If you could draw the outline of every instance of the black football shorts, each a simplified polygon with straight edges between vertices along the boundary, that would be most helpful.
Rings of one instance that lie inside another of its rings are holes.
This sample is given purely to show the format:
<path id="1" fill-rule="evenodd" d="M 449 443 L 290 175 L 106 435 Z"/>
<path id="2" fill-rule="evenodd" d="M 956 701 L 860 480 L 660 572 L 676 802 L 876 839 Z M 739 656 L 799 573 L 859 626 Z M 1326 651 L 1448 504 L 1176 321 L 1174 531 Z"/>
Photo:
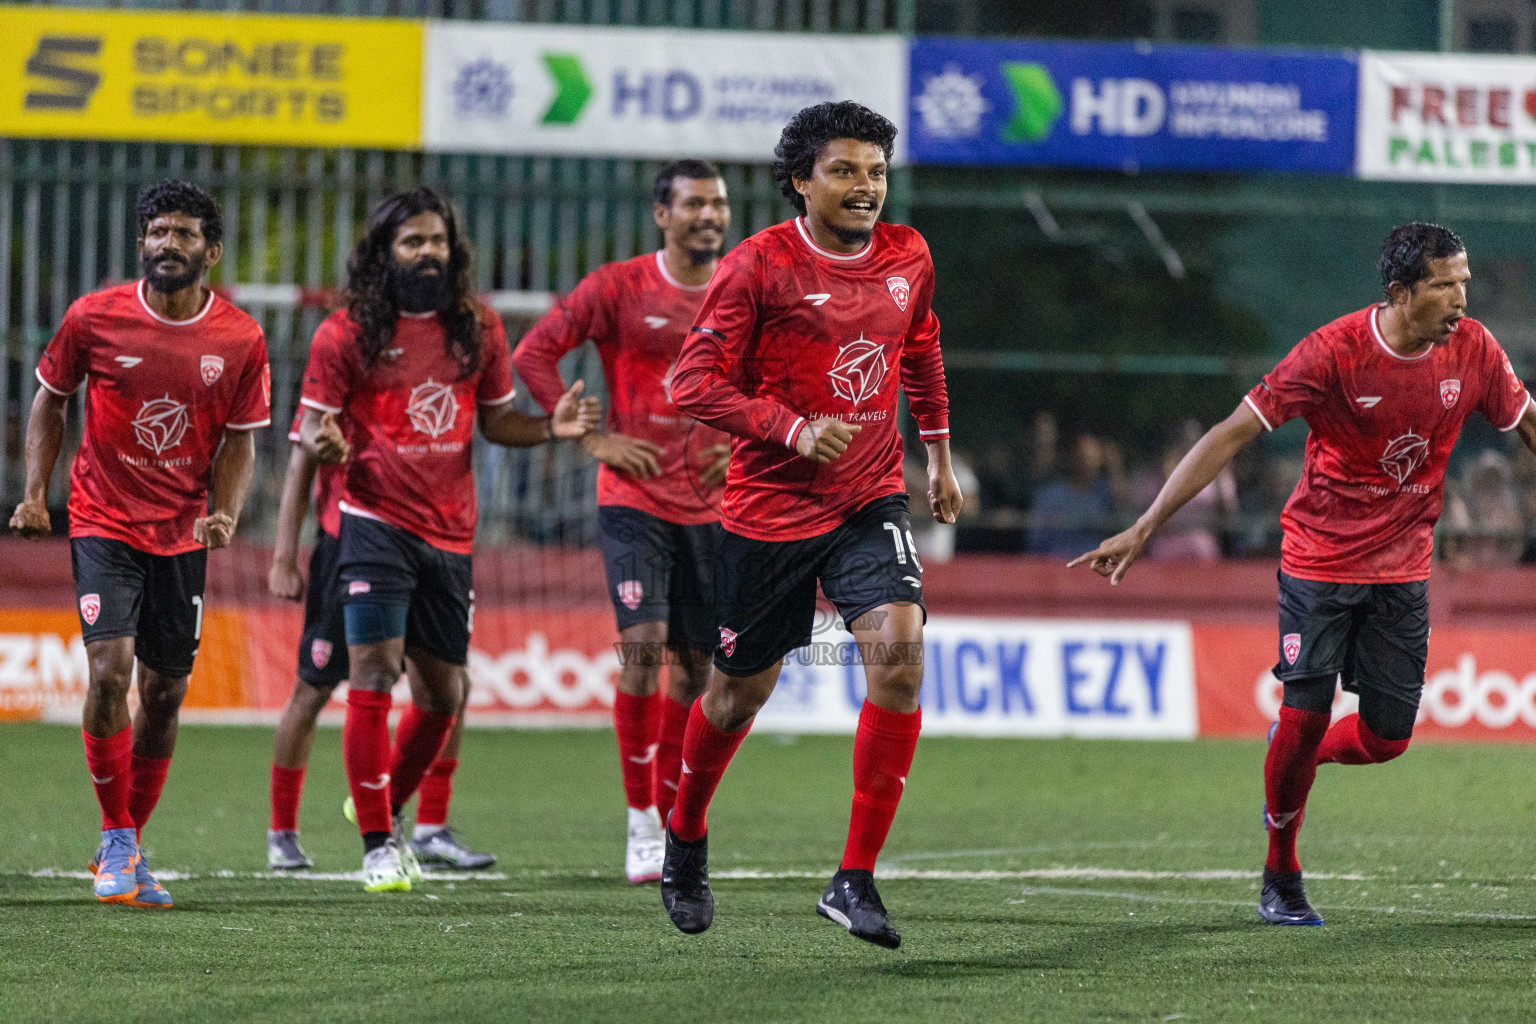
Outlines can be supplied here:
<path id="1" fill-rule="evenodd" d="M 1280 650 L 1274 674 L 1283 682 L 1340 675 L 1345 689 L 1352 692 L 1373 691 L 1417 707 L 1423 687 L 1429 635 L 1427 581 L 1373 584 L 1350 584 L 1303 580 L 1278 572 Z"/>
<path id="2" fill-rule="evenodd" d="M 407 605 L 404 639 L 407 652 L 417 648 L 450 665 L 466 666 L 473 615 L 472 556 L 438 549 L 406 530 L 367 517 L 343 513 L 337 572 L 344 587 L 343 604 Z"/>
<path id="3" fill-rule="evenodd" d="M 714 574 L 723 532 L 718 522 L 695 525 L 674 524 L 634 507 L 599 506 L 599 528 L 609 590 L 619 631 L 644 622 L 668 622 L 668 644 L 713 649 L 716 641 L 718 621 L 714 595 Z"/>
<path id="4" fill-rule="evenodd" d="M 298 676 L 305 682 L 318 687 L 333 687 L 349 678 L 349 661 L 345 630 L 344 609 L 346 590 L 339 573 L 340 539 L 320 530 L 309 562 L 303 626 L 298 653 Z"/>
<path id="5" fill-rule="evenodd" d="M 922 567 L 912 541 L 906 494 L 896 494 L 867 503 L 831 532 L 807 539 L 776 542 L 751 539 L 724 530 L 719 565 L 720 628 L 715 657 L 716 668 L 729 675 L 746 676 L 762 672 L 785 655 L 811 641 L 816 621 L 817 582 L 846 624 L 879 605 L 900 602 L 922 604 Z"/>
<path id="6" fill-rule="evenodd" d="M 165 677 L 185 677 L 191 674 L 200 639 L 208 551 L 204 548 L 176 555 L 155 555 L 141 551 L 120 540 L 100 537 L 80 537 L 71 539 L 72 566 L 84 643 L 127 636 L 135 637 L 136 658 Z"/>

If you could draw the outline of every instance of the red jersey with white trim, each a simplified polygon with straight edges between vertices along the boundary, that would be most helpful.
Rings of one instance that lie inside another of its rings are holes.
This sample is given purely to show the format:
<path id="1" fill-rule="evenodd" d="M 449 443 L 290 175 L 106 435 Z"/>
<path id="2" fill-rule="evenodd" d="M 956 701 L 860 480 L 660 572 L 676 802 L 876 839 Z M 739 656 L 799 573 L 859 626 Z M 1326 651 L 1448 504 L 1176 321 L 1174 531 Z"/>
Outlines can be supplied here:
<path id="1" fill-rule="evenodd" d="M 1467 416 L 1475 409 L 1503 432 L 1515 428 L 1531 399 L 1498 343 L 1478 321 L 1464 317 L 1449 338 L 1419 355 L 1407 358 L 1391 350 L 1379 331 L 1379 304 L 1347 315 L 1306 336 L 1244 399 L 1270 430 L 1299 415 L 1310 426 L 1302 477 L 1282 513 L 1282 569 L 1294 577 L 1316 581 L 1368 584 L 1426 580 L 1430 573 L 1434 525 L 1441 514 L 1446 463 Z"/>
<path id="2" fill-rule="evenodd" d="M 71 537 L 95 536 L 116 539 L 151 555 L 177 555 L 202 547 L 191 535 L 194 520 L 206 514 L 213 459 L 227 430 L 253 430 L 270 425 L 270 373 L 263 333 L 255 320 L 211 291 L 200 313 L 185 321 L 170 321 L 155 314 L 144 301 L 142 280 L 108 288 L 75 300 L 41 357 L 36 377 L 50 391 L 66 396 L 86 382 L 84 437 L 71 471 L 68 507 Z"/>
<path id="3" fill-rule="evenodd" d="M 707 286 L 684 286 L 667 272 L 661 251 L 602 266 L 590 274 L 526 334 L 513 353 L 514 367 L 536 400 L 550 413 L 566 388 L 556 365 L 561 356 L 591 338 L 597 345 L 609 391 L 607 430 L 653 442 L 664 449 L 658 459 L 661 475 L 645 480 L 601 464 L 597 482 L 598 504 L 634 507 L 667 521 L 692 526 L 717 520 L 721 488 L 702 485 L 699 474 L 712 462 L 702 451 L 710 446 L 727 443 L 730 437 L 683 414 L 673 405 L 671 375 L 689 328 L 695 323 Z"/>
<path id="4" fill-rule="evenodd" d="M 345 478 L 345 465 L 333 465 L 317 464 L 313 485 L 313 497 L 318 527 L 333 538 L 339 537 L 340 527 L 340 504 Z M 299 442 L 304 410 L 302 404 L 296 411 L 288 437 L 291 442 Z M 345 433 L 345 424 L 343 420 L 343 429 Z"/>
<path id="5" fill-rule="evenodd" d="M 436 314 L 400 317 L 392 343 L 376 366 L 365 370 L 358 342 L 359 329 L 343 309 L 331 315 L 316 331 L 304 376 L 301 404 L 346 416 L 351 454 L 345 466 L 341 511 L 377 519 L 411 533 L 441 550 L 471 554 L 477 514 L 471 459 L 478 406 L 501 405 L 514 399 L 509 348 L 499 316 L 489 308 L 481 307 L 482 343 L 479 368 L 472 375 L 462 376 L 458 361 L 446 352 L 446 334 Z"/>
<path id="6" fill-rule="evenodd" d="M 918 232 L 904 225 L 877 224 L 869 245 L 855 254 L 838 254 L 816 247 L 802 218 L 769 228 L 743 241 L 720 262 L 673 375 L 672 398 L 682 411 L 735 435 L 721 518 L 730 531 L 755 539 L 785 541 L 817 536 L 832 530 L 869 501 L 903 492 L 902 443 L 896 420 L 898 381 L 925 441 L 948 438 L 948 410 L 937 319 L 930 308 L 935 280 L 928 247 Z M 862 428 L 841 457 L 824 465 L 798 456 L 794 441 L 806 420 L 829 415 Z"/>

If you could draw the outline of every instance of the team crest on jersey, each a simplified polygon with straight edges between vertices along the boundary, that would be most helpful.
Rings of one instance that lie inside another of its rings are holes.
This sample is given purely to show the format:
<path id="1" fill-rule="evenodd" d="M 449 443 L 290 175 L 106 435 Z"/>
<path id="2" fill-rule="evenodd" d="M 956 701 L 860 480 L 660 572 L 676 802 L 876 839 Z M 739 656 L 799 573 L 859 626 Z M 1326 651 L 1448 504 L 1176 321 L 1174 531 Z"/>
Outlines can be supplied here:
<path id="1" fill-rule="evenodd" d="M 434 439 L 450 431 L 455 425 L 458 407 L 452 384 L 436 382 L 430 379 L 413 389 L 406 411 L 413 427 L 420 432 Z"/>
<path id="2" fill-rule="evenodd" d="M 910 286 L 908 280 L 901 276 L 887 277 L 886 283 L 892 297 L 898 307 L 902 312 L 906 311 L 910 297 Z"/>
<path id="3" fill-rule="evenodd" d="M 1286 662 L 1293 666 L 1300 654 L 1301 644 L 1301 636 L 1296 632 L 1282 636 L 1282 649 Z"/>
<path id="4" fill-rule="evenodd" d="M 82 595 L 79 600 L 79 605 L 81 616 L 88 625 L 92 625 L 97 621 L 101 608 L 100 594 L 95 593 Z"/>
<path id="5" fill-rule="evenodd" d="M 138 443 L 159 455 L 180 444 L 189 425 L 188 406 L 171 399 L 167 395 L 161 399 L 144 402 L 137 416 L 131 423 Z"/>
<path id="6" fill-rule="evenodd" d="M 330 661 L 333 651 L 333 642 L 318 638 L 312 640 L 310 652 L 313 665 L 318 669 L 323 669 Z"/>
<path id="7" fill-rule="evenodd" d="M 728 658 L 734 654 L 736 643 L 737 633 L 729 629 L 722 626 L 719 631 L 720 635 L 720 648 Z"/>
<path id="8" fill-rule="evenodd" d="M 643 599 L 643 584 L 637 580 L 626 580 L 620 582 L 616 588 L 617 595 L 623 604 L 632 611 L 638 608 Z"/>
<path id="9" fill-rule="evenodd" d="M 1450 409 L 1456 405 L 1461 391 L 1461 381 L 1457 379 L 1449 379 L 1439 382 L 1439 392 L 1442 402 L 1446 409 Z"/>
<path id="10" fill-rule="evenodd" d="M 220 379 L 224 370 L 224 360 L 221 356 L 204 354 L 200 359 L 200 371 L 203 382 L 210 387 Z"/>
<path id="11" fill-rule="evenodd" d="M 856 405 L 877 395 L 887 370 L 887 364 L 883 345 L 865 338 L 862 333 L 857 340 L 840 347 L 835 365 L 828 371 L 834 393 Z"/>
<path id="12" fill-rule="evenodd" d="M 1429 451 L 1428 441 L 1411 431 L 1389 442 L 1382 457 L 1378 461 L 1384 471 L 1401 486 L 1427 459 Z"/>

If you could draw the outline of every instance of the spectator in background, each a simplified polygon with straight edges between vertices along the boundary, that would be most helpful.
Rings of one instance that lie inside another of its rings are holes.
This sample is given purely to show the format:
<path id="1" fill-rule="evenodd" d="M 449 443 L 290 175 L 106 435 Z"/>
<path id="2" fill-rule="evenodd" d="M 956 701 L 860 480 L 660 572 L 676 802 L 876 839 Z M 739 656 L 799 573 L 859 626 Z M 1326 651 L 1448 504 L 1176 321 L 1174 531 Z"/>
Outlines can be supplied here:
<path id="1" fill-rule="evenodd" d="M 1029 508 L 1036 493 L 1057 475 L 1058 461 L 1059 431 L 1054 413 L 1044 410 L 1035 415 L 1028 428 L 1006 436 L 1000 433 L 994 434 L 975 464 L 981 495 L 990 510 L 989 517 L 995 525 L 1023 524 L 1025 511 Z"/>
<path id="2" fill-rule="evenodd" d="M 961 449 L 951 449 L 951 466 L 962 494 L 963 504 L 956 523 L 941 523 L 929 516 L 915 517 L 911 527 L 920 560 L 940 563 L 950 561 L 954 556 L 958 523 L 974 518 L 982 509 L 981 491 L 977 474 L 971 467 L 971 457 Z M 902 466 L 911 509 L 928 507 L 928 476 L 925 461 L 915 457 L 910 448 Z"/>
<path id="3" fill-rule="evenodd" d="M 1116 514 L 1129 497 L 1123 469 L 1123 460 L 1118 446 L 1085 433 L 1075 437 L 1066 470 L 1039 489 L 1031 506 L 1026 548 L 1030 553 L 1072 558 L 1096 546 L 1102 534 L 1115 526 Z"/>
<path id="4" fill-rule="evenodd" d="M 1482 453 L 1463 470 L 1459 487 L 1447 494 L 1444 521 L 1444 549 L 1447 560 L 1458 569 L 1486 568 L 1513 565 L 1519 561 L 1524 544 L 1524 525 L 1509 458 L 1490 449 Z"/>
<path id="5" fill-rule="evenodd" d="M 1214 481 L 1171 517 L 1151 542 L 1144 558 L 1216 561 L 1222 557 L 1220 534 L 1224 519 L 1238 511 L 1236 480 L 1230 464 L 1223 468 Z M 1149 506 L 1178 463 L 1204 433 L 1198 420 L 1190 418 L 1180 424 L 1174 441 L 1166 451 L 1158 468 L 1149 468 L 1137 475 L 1136 504 Z"/>

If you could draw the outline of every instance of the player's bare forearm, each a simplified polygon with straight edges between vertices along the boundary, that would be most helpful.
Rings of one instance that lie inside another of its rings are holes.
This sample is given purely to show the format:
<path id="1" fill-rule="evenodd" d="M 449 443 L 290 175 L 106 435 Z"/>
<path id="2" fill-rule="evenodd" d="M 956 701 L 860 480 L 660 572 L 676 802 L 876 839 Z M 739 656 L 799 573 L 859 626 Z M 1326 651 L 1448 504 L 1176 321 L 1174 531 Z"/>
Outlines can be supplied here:
<path id="1" fill-rule="evenodd" d="M 40 386 L 35 396 L 27 425 L 26 444 L 26 471 L 25 497 L 27 501 L 46 502 L 49 482 L 61 448 L 65 429 L 68 398 Z"/>
<path id="2" fill-rule="evenodd" d="M 306 406 L 300 424 L 299 443 L 310 457 L 318 464 L 333 465 L 343 463 L 350 454 L 350 447 L 340 426 L 336 414 Z"/>
<path id="3" fill-rule="evenodd" d="M 928 462 L 930 508 L 935 519 L 945 523 L 955 523 L 964 501 L 953 471 L 948 438 L 936 440 L 925 442 Z"/>
<path id="4" fill-rule="evenodd" d="M 1536 404 L 1528 402 L 1521 416 L 1514 429 L 1528 449 L 1536 454 Z"/>
<path id="5" fill-rule="evenodd" d="M 301 444 L 294 443 L 292 447 L 283 485 L 274 541 L 274 561 L 293 562 L 297 557 L 298 544 L 303 522 L 308 510 L 309 501 L 317 466 L 314 460 Z"/>
<path id="6" fill-rule="evenodd" d="M 596 427 L 600 414 L 599 403 L 593 398 L 581 398 L 585 383 L 579 379 L 559 398 L 550 417 L 531 416 L 514 409 L 509 402 L 494 406 L 481 405 L 480 410 L 480 425 L 483 436 L 490 442 L 510 447 L 532 447 L 554 438 L 579 439 Z"/>
<path id="7" fill-rule="evenodd" d="M 1244 402 L 1227 418 L 1207 431 L 1178 464 L 1152 504 L 1140 518 L 1137 525 L 1148 536 L 1215 480 L 1236 454 L 1263 431 L 1263 425 Z"/>
<path id="8" fill-rule="evenodd" d="M 45 388 L 39 388 L 32 405 L 26 430 L 26 478 L 23 500 L 16 508 L 10 521 L 10 528 L 21 536 L 31 538 L 46 536 L 52 531 L 47 509 L 47 496 L 50 479 L 62 445 L 68 398 Z"/>
<path id="9" fill-rule="evenodd" d="M 226 430 L 223 443 L 217 456 L 212 472 L 211 515 L 226 515 L 233 523 L 237 522 L 253 481 L 255 452 L 253 432 L 249 430 Z"/>

